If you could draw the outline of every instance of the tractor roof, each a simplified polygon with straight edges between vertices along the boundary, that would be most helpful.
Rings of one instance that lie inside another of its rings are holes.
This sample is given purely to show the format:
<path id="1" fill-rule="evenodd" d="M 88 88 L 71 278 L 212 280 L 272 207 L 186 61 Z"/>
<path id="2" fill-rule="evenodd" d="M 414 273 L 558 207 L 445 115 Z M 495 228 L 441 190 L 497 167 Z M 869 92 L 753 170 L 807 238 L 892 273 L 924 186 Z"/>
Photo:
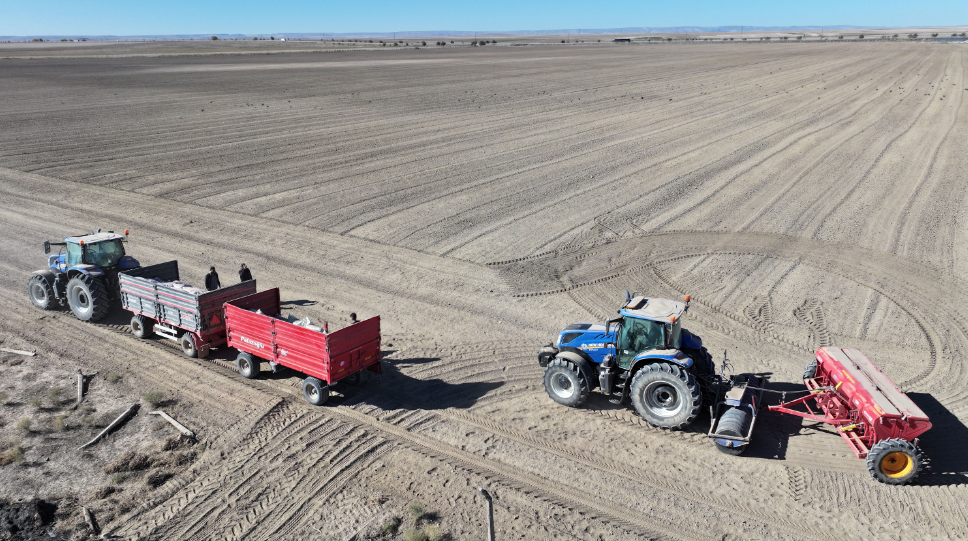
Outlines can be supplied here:
<path id="1" fill-rule="evenodd" d="M 82 241 L 86 244 L 94 244 L 108 240 L 119 239 L 123 239 L 124 235 L 111 232 L 97 232 L 85 235 L 75 236 L 66 238 L 66 242 L 78 244 Z"/>
<path id="2" fill-rule="evenodd" d="M 641 296 L 637 296 L 627 303 L 620 312 L 623 315 L 631 317 L 658 321 L 667 322 L 674 316 L 677 321 L 686 310 L 687 304 L 671 300 L 658 298 L 648 298 Z"/>

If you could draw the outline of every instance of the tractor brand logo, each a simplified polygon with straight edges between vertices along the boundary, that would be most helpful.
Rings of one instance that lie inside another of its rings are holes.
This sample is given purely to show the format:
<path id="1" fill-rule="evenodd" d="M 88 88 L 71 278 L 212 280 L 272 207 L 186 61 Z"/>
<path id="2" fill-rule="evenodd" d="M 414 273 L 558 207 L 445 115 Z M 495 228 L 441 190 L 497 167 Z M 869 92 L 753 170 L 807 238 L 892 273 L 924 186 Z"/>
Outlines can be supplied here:
<path id="1" fill-rule="evenodd" d="M 869 422 L 873 424 L 874 422 L 874 421 L 870 414 L 866 411 L 863 412 L 863 413 L 866 419 L 867 418 Z"/>
<path id="2" fill-rule="evenodd" d="M 583 350 L 590 349 L 599 349 L 605 347 L 605 343 L 594 343 L 590 344 L 583 344 L 578 348 Z"/>
<path id="3" fill-rule="evenodd" d="M 239 337 L 239 340 L 245 343 L 258 348 L 261 349 L 265 349 L 265 347 L 262 343 L 249 339 L 245 337 Z"/>

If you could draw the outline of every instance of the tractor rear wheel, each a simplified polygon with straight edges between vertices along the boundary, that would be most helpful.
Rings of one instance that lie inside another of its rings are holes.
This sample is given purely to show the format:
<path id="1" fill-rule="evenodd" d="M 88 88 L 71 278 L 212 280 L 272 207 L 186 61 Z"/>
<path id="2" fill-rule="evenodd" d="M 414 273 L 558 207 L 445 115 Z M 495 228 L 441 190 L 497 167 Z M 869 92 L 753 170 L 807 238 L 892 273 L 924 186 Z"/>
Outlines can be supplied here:
<path id="1" fill-rule="evenodd" d="M 677 366 L 666 363 L 656 363 L 645 366 L 634 375 L 631 385 L 631 401 L 641 417 L 655 427 L 680 429 L 690 424 L 698 415 L 701 405 L 700 386 L 693 375 Z"/>
<path id="2" fill-rule="evenodd" d="M 101 279 L 81 274 L 78 274 L 67 283 L 67 298 L 69 306 L 78 320 L 95 322 L 103 319 L 109 311 L 109 301 L 107 291 Z"/>
<path id="3" fill-rule="evenodd" d="M 198 351 L 193 334 L 190 332 L 185 332 L 180 339 L 179 343 L 184 354 L 191 358 L 198 358 Z"/>
<path id="4" fill-rule="evenodd" d="M 154 334 L 153 328 L 154 324 L 154 320 L 145 317 L 141 315 L 135 315 L 131 318 L 130 326 L 132 334 L 137 338 L 142 339 L 148 338 Z"/>
<path id="5" fill-rule="evenodd" d="M 817 367 L 817 361 L 815 360 L 806 366 L 803 376 L 803 380 L 813 379 L 816 377 Z"/>
<path id="6" fill-rule="evenodd" d="M 889 438 L 881 441 L 874 445 L 869 452 L 866 461 L 867 467 L 871 476 L 878 481 L 886 484 L 899 485 L 908 483 L 917 476 L 923 463 L 923 457 L 919 448 L 911 442 L 897 438 Z"/>
<path id="7" fill-rule="evenodd" d="M 717 427 L 716 434 L 741 438 L 747 438 L 752 420 L 752 414 L 747 408 L 730 408 L 720 417 Z M 747 445 L 741 442 L 734 442 L 727 440 L 723 440 L 733 445 L 723 444 L 714 439 L 716 446 L 721 452 L 734 456 L 741 455 L 745 450 Z"/>
<path id="8" fill-rule="evenodd" d="M 236 366 L 239 374 L 248 379 L 253 379 L 259 375 L 261 369 L 259 359 L 246 352 L 240 352 L 236 360 Z"/>
<path id="9" fill-rule="evenodd" d="M 577 407 L 584 403 L 588 396 L 590 387 L 584 375 L 576 364 L 568 360 L 559 357 L 550 361 L 545 369 L 543 381 L 547 394 L 557 403 L 570 407 Z"/>
<path id="10" fill-rule="evenodd" d="M 37 307 L 43 310 L 47 310 L 51 309 L 52 301 L 54 293 L 51 287 L 43 277 L 38 275 L 33 275 L 28 282 L 28 294 L 33 304 Z"/>
<path id="11" fill-rule="evenodd" d="M 303 387 L 304 398 L 312 405 L 318 406 L 323 404 L 329 399 L 329 392 L 328 387 L 320 380 L 314 377 L 308 377 L 304 380 Z"/>

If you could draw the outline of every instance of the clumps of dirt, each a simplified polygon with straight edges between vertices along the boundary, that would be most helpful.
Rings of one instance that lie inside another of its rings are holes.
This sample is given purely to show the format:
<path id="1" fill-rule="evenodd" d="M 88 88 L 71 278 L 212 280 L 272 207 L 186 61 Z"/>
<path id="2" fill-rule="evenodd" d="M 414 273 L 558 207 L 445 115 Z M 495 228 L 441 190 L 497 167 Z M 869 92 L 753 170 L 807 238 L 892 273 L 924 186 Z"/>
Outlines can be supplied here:
<path id="1" fill-rule="evenodd" d="M 54 526 L 58 517 L 58 509 L 59 505 L 57 501 L 50 502 L 43 499 L 36 499 L 23 502 L 11 502 L 0 500 L 0 539 L 21 540 L 33 540 L 68 539 L 68 533 L 57 531 Z"/>
<path id="2" fill-rule="evenodd" d="M 371 541 L 391 539 L 397 539 L 400 533 L 405 541 L 439 541 L 450 538 L 448 533 L 444 532 L 440 527 L 438 513 L 429 511 L 421 502 L 413 502 L 408 506 L 405 519 L 395 515 L 389 517 L 382 523 L 369 528 L 363 535 L 362 540 Z"/>
<path id="3" fill-rule="evenodd" d="M 175 473 L 169 470 L 154 470 L 145 477 L 145 485 L 150 488 L 154 489 L 162 485 L 175 475 Z"/>
<path id="4" fill-rule="evenodd" d="M 142 471 L 151 467 L 154 462 L 152 458 L 144 454 L 139 453 L 135 451 L 129 451 L 102 469 L 106 474 Z"/>

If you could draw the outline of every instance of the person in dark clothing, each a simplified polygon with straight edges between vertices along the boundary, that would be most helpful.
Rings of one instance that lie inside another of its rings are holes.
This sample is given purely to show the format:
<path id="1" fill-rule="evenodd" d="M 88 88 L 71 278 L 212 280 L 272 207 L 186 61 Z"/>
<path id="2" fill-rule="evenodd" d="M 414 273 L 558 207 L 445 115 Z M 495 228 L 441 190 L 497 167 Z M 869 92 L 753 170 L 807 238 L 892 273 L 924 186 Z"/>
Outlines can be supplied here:
<path id="1" fill-rule="evenodd" d="M 218 275 L 214 266 L 212 266 L 209 273 L 205 277 L 205 286 L 208 291 L 212 291 L 220 288 L 221 287 Z"/>
<path id="2" fill-rule="evenodd" d="M 252 275 L 246 264 L 242 263 L 240 268 L 238 272 L 240 278 L 240 282 L 245 282 L 253 279 Z"/>
<path id="3" fill-rule="evenodd" d="M 357 314 L 355 313 L 351 313 L 350 315 L 351 323 L 350 321 L 351 326 L 353 324 L 359 323 L 359 321 L 357 318 Z"/>

